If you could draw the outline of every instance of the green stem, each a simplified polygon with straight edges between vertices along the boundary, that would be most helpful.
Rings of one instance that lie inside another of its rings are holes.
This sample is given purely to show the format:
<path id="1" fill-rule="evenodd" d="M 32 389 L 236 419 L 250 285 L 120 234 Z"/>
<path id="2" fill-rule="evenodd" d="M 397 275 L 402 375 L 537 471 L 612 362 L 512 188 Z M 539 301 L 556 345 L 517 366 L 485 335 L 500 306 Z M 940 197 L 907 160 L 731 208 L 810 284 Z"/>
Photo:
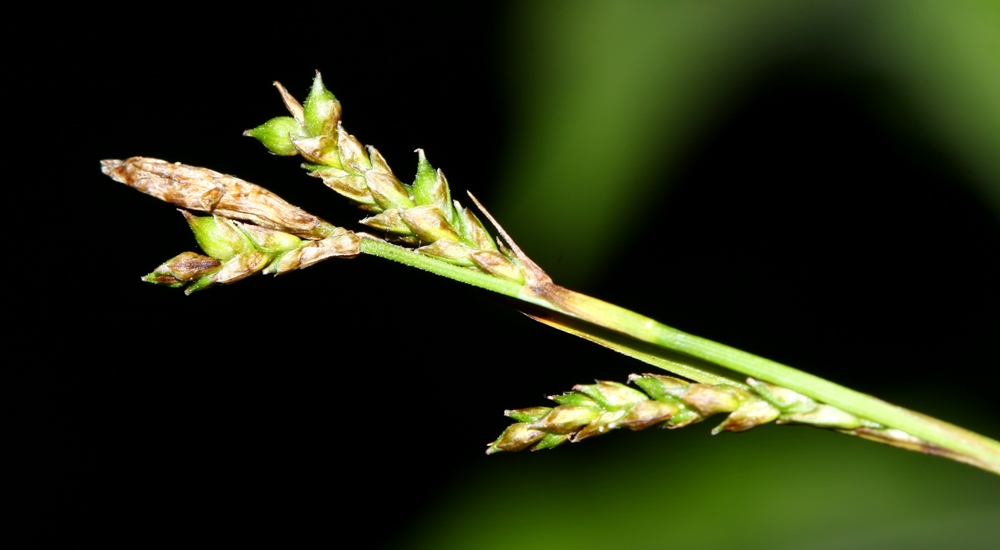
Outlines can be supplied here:
<path id="1" fill-rule="evenodd" d="M 522 285 L 469 269 L 453 265 L 383 241 L 365 237 L 361 242 L 362 253 L 389 259 L 585 321 L 602 328 L 674 353 L 693 358 L 749 376 L 785 387 L 822 402 L 891 428 L 895 428 L 945 449 L 968 457 L 967 461 L 984 469 L 1000 474 L 1000 442 L 922 414 L 908 410 L 793 368 L 734 348 L 683 332 L 621 307 L 545 282 L 534 285 Z M 664 355 L 648 349 L 628 354 L 627 349 L 639 349 L 632 345 L 618 344 L 612 348 L 668 370 L 673 359 L 663 359 Z M 565 322 L 547 322 L 553 326 L 601 343 L 610 340 L 606 332 L 601 334 L 587 328 L 586 324 L 574 324 L 569 331 Z M 731 378 L 721 373 L 711 375 Z M 527 313 L 537 319 L 537 313 Z"/>
<path id="2" fill-rule="evenodd" d="M 549 326 L 603 346 L 627 356 L 696 382 L 715 385 L 724 384 L 751 391 L 750 387 L 738 373 L 711 363 L 673 352 L 651 344 L 633 339 L 619 332 L 587 322 L 572 316 L 523 303 L 513 306 L 535 320 Z"/>
<path id="3" fill-rule="evenodd" d="M 928 416 L 911 411 L 788 366 L 703 338 L 683 332 L 631 311 L 585 295 L 561 288 L 554 300 L 551 292 L 539 294 L 537 290 L 526 286 L 522 290 L 524 298 L 533 302 L 547 301 L 558 310 L 648 343 L 704 360 L 746 375 L 779 385 L 856 415 L 905 432 L 946 449 L 969 456 L 985 469 L 1000 474 L 1000 442 Z"/>
<path id="4" fill-rule="evenodd" d="M 450 264 L 389 243 L 378 239 L 362 237 L 360 247 L 362 253 L 391 260 L 467 284 L 514 298 L 518 297 L 522 284 L 498 278 L 479 271 Z"/>

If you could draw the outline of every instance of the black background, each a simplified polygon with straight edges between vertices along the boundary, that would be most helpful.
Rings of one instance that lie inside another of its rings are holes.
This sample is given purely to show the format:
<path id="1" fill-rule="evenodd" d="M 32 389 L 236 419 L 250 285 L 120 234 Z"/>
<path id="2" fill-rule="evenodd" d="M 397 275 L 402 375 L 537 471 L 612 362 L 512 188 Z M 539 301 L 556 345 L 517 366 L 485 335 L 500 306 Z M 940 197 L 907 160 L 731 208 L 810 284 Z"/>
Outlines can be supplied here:
<path id="1" fill-rule="evenodd" d="M 446 171 L 457 193 L 469 188 L 489 204 L 507 138 L 503 34 L 504 8 L 449 9 L 393 6 L 391 15 L 367 6 L 339 7 L 327 21 L 244 11 L 232 20 L 192 13 L 104 14 L 106 25 L 77 27 L 44 52 L 25 52 L 14 113 L 18 158 L 6 184 L 18 259 L 8 264 L 8 318 L 15 323 L 10 367 L 33 375 L 15 419 L 29 436 L 25 511 L 44 520 L 32 537 L 94 542 L 177 539 L 234 543 L 327 541 L 362 532 L 367 547 L 392 543 L 471 463 L 520 457 L 483 457 L 484 445 L 506 425 L 503 409 L 541 403 L 541 396 L 596 377 L 621 380 L 636 367 L 630 362 L 532 322 L 481 292 L 376 258 L 334 261 L 278 279 L 259 277 L 192 296 L 138 282 L 140 275 L 195 243 L 175 209 L 112 182 L 100 173 L 98 160 L 141 155 L 205 166 L 259 183 L 320 216 L 348 227 L 360 215 L 299 170 L 297 160 L 273 157 L 240 132 L 282 112 L 273 79 L 302 97 L 316 68 L 344 105 L 345 126 L 365 143 L 375 144 L 401 176 L 408 174 L 420 146 Z M 961 169 L 878 111 L 879 85 L 859 77 L 811 73 L 809 56 L 779 63 L 696 145 L 662 200 L 662 217 L 639 229 L 618 269 L 583 291 L 653 316 L 673 326 L 778 360 L 880 396 L 914 395 L 907 404 L 997 437 L 997 405 L 984 381 L 995 380 L 1000 233 L 995 217 L 969 192 Z M 668 242 L 679 269 L 645 261 L 641 250 Z M 636 281 L 643 269 L 665 275 Z"/>

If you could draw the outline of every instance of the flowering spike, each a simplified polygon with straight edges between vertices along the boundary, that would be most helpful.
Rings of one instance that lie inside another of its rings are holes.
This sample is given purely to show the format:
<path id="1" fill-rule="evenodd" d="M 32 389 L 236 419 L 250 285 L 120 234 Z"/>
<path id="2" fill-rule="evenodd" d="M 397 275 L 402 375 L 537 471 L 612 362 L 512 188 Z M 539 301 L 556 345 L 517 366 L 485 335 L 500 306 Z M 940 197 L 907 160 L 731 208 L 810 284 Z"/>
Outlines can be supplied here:
<path id="1" fill-rule="evenodd" d="M 781 387 L 752 380 L 747 382 L 756 394 L 734 386 L 693 383 L 676 378 L 657 374 L 632 375 L 628 378 L 646 393 L 615 382 L 599 381 L 595 384 L 575 386 L 573 391 L 549 397 L 559 406 L 521 409 L 504 413 L 520 422 L 510 426 L 488 449 L 488 453 L 529 449 L 536 450 L 555 447 L 567 441 L 577 442 L 620 428 L 638 430 L 654 427 L 678 428 L 701 421 L 716 413 L 729 413 L 724 422 L 712 430 L 713 435 L 723 431 L 740 432 L 773 421 L 780 423 L 802 423 L 841 431 L 906 447 L 914 447 L 914 442 L 882 427 L 826 404 L 817 404 L 808 412 L 797 412 L 804 402 L 797 393 Z M 773 403 L 779 395 L 783 409 Z"/>

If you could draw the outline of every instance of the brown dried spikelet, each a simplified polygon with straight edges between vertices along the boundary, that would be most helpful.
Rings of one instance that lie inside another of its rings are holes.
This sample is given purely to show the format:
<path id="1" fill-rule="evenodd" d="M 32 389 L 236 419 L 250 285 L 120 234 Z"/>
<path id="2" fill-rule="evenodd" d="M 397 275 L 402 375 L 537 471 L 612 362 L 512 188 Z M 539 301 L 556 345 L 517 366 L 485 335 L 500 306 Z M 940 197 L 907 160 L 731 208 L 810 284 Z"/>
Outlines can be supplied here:
<path id="1" fill-rule="evenodd" d="M 249 221 L 260 226 L 286 232 L 309 239 L 321 239 L 331 234 L 334 226 L 288 203 L 263 187 L 208 169 L 143 157 L 134 157 L 124 160 L 102 160 L 102 171 L 113 179 L 164 201 L 189 209 L 212 213 L 229 218 Z"/>

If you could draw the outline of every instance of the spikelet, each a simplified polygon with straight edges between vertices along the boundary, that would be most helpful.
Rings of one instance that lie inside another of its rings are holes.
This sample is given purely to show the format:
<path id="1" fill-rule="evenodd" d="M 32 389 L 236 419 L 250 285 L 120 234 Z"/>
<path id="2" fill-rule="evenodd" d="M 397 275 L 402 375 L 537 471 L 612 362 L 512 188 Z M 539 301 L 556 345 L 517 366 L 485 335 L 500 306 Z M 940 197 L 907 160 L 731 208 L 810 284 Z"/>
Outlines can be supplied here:
<path id="1" fill-rule="evenodd" d="M 524 283 L 530 276 L 510 251 L 498 247 L 475 215 L 452 198 L 447 179 L 442 171 L 431 166 L 423 150 L 418 149 L 417 171 L 412 184 L 404 183 L 394 174 L 381 154 L 374 147 L 365 147 L 342 127 L 340 103 L 325 87 L 318 71 L 303 107 L 280 84 L 275 83 L 291 116 L 274 118 L 243 134 L 257 139 L 273 153 L 280 155 L 300 155 L 309 162 L 305 166 L 312 176 L 319 178 L 330 188 L 374 215 L 361 219 L 362 223 L 380 232 L 384 238 L 416 247 L 417 252 L 457 265 L 485 272 L 504 279 Z"/>
<path id="2" fill-rule="evenodd" d="M 504 451 L 537 450 L 556 447 L 566 442 L 576 442 L 620 428 L 639 430 L 655 426 L 673 429 L 699 422 L 714 414 L 727 414 L 726 419 L 712 430 L 713 435 L 725 431 L 740 432 L 769 422 L 804 424 L 831 429 L 910 449 L 921 446 L 925 451 L 930 444 L 898 430 L 889 429 L 831 406 L 818 403 L 807 397 L 782 387 L 752 379 L 747 380 L 750 391 L 735 386 L 702 384 L 658 374 L 632 375 L 628 379 L 643 391 L 616 382 L 598 380 L 596 384 L 576 385 L 571 392 L 550 397 L 558 406 L 508 410 L 504 414 L 518 421 L 510 426 L 494 441 L 488 445 L 487 454 Z"/>
<path id="3" fill-rule="evenodd" d="M 207 169 L 142 157 L 135 157 L 124 160 L 103 160 L 101 169 L 114 180 L 175 205 L 212 214 L 201 218 L 181 209 L 204 255 L 186 251 L 168 260 L 143 277 L 144 281 L 176 288 L 186 287 L 186 295 L 218 284 L 234 283 L 258 272 L 276 275 L 307 267 L 331 257 L 354 257 L 360 253 L 360 237 L 345 229 L 336 227 L 309 213 L 288 203 L 263 187 Z"/>

